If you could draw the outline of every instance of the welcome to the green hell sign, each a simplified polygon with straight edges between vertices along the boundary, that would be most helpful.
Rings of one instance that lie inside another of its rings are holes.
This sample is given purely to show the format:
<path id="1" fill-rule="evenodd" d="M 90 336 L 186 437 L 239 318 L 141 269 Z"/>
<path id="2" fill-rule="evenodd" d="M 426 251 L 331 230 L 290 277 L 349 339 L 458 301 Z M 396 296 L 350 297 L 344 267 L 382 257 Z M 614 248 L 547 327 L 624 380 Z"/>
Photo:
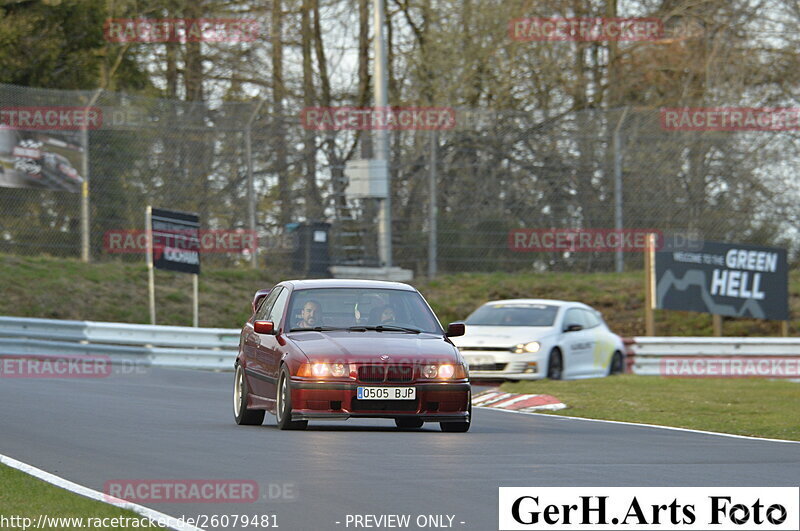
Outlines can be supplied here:
<path id="1" fill-rule="evenodd" d="M 655 253 L 655 276 L 656 308 L 693 311 L 730 316 L 754 317 L 763 319 L 788 320 L 788 275 L 787 252 L 783 249 L 705 241 L 700 249 L 692 252 L 661 250 Z"/>

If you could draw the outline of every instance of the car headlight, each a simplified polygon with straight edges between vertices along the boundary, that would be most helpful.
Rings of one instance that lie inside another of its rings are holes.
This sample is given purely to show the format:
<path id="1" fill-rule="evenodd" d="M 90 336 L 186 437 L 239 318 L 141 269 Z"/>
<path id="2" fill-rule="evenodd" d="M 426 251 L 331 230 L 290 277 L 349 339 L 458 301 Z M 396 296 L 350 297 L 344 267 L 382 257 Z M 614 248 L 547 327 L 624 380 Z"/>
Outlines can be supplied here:
<path id="1" fill-rule="evenodd" d="M 427 378 L 436 378 L 438 373 L 438 369 L 437 365 L 431 364 L 427 364 L 422 367 L 421 373 L 422 377 Z"/>
<path id="2" fill-rule="evenodd" d="M 341 363 L 306 363 L 301 366 L 298 372 L 298 376 L 305 377 L 314 377 L 318 378 L 331 377 L 343 377 L 349 375 L 349 365 Z"/>
<path id="3" fill-rule="evenodd" d="M 519 344 L 512 348 L 512 352 L 517 354 L 526 353 L 535 353 L 539 351 L 541 346 L 539 342 L 534 341 L 523 344 Z"/>
<path id="4" fill-rule="evenodd" d="M 467 372 L 462 364 L 451 364 L 447 363 L 442 365 L 432 364 L 427 364 L 422 366 L 421 371 L 421 377 L 431 379 L 462 379 L 467 377 Z"/>
<path id="5" fill-rule="evenodd" d="M 438 367 L 438 377 L 443 378 L 452 378 L 455 372 L 454 366 L 450 364 L 445 364 Z"/>

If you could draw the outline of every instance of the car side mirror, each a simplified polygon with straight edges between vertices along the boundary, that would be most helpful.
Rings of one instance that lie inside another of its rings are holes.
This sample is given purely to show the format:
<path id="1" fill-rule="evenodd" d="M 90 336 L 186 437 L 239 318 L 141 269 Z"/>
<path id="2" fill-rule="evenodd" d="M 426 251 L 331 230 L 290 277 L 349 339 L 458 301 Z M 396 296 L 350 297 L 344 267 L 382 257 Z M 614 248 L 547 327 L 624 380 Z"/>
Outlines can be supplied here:
<path id="1" fill-rule="evenodd" d="M 263 298 L 268 296 L 271 291 L 271 287 L 270 289 L 261 289 L 256 292 L 253 298 L 252 303 L 252 312 L 255 313 L 257 309 L 259 304 Z"/>
<path id="2" fill-rule="evenodd" d="M 275 334 L 275 329 L 273 321 L 265 320 L 258 320 L 254 322 L 254 332 L 261 334 Z"/>
<path id="3" fill-rule="evenodd" d="M 570 324 L 565 328 L 564 332 L 574 332 L 579 331 L 583 329 L 583 326 L 579 324 Z"/>
<path id="4" fill-rule="evenodd" d="M 465 333 L 465 324 L 463 323 L 456 322 L 448 324 L 446 335 L 448 337 L 454 337 L 463 336 Z"/>

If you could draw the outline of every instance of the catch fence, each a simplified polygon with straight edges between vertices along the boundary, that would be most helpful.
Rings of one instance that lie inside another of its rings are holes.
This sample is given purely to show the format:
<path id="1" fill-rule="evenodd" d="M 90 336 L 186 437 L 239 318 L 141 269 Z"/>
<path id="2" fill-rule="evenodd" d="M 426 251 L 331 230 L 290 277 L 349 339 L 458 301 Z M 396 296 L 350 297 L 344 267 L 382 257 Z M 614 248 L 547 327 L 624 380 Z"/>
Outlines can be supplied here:
<path id="1" fill-rule="evenodd" d="M 684 237 L 691 243 L 706 239 L 793 246 L 792 225 L 798 214 L 796 169 L 799 153 L 793 130 L 689 130 L 669 124 L 662 109 L 583 110 L 556 115 L 452 108 L 454 120 L 447 128 L 392 130 L 390 148 L 394 264 L 419 274 L 476 271 L 609 271 L 641 267 L 641 247 L 628 246 L 619 254 L 606 236 L 602 246 L 575 247 L 571 236 L 555 247 L 546 247 L 547 237 L 586 231 L 605 236 L 620 229 Z M 0 85 L 0 110 L 6 111 L 0 142 L 0 253 L 81 257 L 81 206 L 84 181 L 88 181 L 88 253 L 92 261 L 143 261 L 141 250 L 110 247 L 108 234 L 144 229 L 145 205 L 199 213 L 203 228 L 215 231 L 257 231 L 258 251 L 254 263 L 247 249 L 208 253 L 201 260 L 209 268 L 256 265 L 301 275 L 305 273 L 296 251 L 304 223 L 330 223 L 326 243 L 331 265 L 378 265 L 377 232 L 378 201 L 347 196 L 346 161 L 369 154 L 370 130 L 309 130 L 301 120 L 302 108 L 275 116 L 267 103 L 258 101 L 218 103 L 174 101 L 102 91 L 59 91 Z M 103 119 L 98 123 L 36 124 L 29 120 L 39 109 L 95 109 Z M 8 110 L 32 112 L 24 130 L 8 126 Z M 38 164 L 38 174 L 27 171 Z"/>

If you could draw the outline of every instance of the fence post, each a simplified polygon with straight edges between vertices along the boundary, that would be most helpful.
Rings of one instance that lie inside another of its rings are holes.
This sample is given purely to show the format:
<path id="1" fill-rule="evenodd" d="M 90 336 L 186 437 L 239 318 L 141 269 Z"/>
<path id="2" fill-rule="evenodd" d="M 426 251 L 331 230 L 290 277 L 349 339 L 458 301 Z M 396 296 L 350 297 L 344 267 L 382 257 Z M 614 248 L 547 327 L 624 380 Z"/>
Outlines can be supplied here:
<path id="1" fill-rule="evenodd" d="M 83 126 L 81 129 L 81 136 L 83 153 L 82 164 L 83 181 L 81 191 L 81 207 L 80 211 L 81 225 L 81 260 L 86 263 L 90 262 L 90 224 L 89 219 L 90 215 L 89 210 L 89 151 L 88 128 L 88 120 L 84 120 Z M 86 112 L 94 105 L 103 89 L 99 87 L 94 93 L 85 108 Z"/>
<path id="2" fill-rule="evenodd" d="M 615 229 L 619 235 L 623 228 L 623 197 L 622 174 L 622 156 L 620 130 L 628 111 L 628 107 L 625 107 L 614 131 L 613 138 L 614 174 L 614 217 Z M 619 245 L 615 252 L 615 269 L 618 274 L 624 271 L 623 251 Z"/>
<path id="3" fill-rule="evenodd" d="M 433 279 L 437 273 L 437 217 L 438 213 L 437 198 L 437 161 L 438 135 L 436 130 L 432 130 L 430 138 L 430 157 L 429 180 L 429 230 L 428 253 L 428 275 L 429 279 Z"/>
<path id="4" fill-rule="evenodd" d="M 265 100 L 259 100 L 258 104 L 246 123 L 245 132 L 245 139 L 247 171 L 248 218 L 248 227 L 252 235 L 256 237 L 256 244 L 252 251 L 251 258 L 251 267 L 255 270 L 258 266 L 258 239 L 256 233 L 256 202 L 254 184 L 253 166 L 251 132 L 252 128 L 252 124 Z"/>

